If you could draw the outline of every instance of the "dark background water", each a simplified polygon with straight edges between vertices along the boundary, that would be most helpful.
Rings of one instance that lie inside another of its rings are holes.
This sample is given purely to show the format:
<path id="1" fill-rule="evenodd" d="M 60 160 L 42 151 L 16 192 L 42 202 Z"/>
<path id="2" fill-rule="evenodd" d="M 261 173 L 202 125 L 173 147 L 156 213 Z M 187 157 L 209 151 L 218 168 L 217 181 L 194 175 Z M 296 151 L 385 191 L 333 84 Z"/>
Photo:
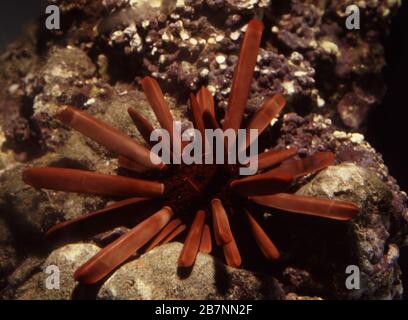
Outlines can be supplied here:
<path id="1" fill-rule="evenodd" d="M 386 52 L 387 64 L 385 75 L 388 87 L 388 91 L 384 101 L 378 108 L 371 113 L 368 123 L 368 131 L 367 138 L 376 149 L 383 154 L 385 162 L 389 168 L 392 175 L 396 177 L 402 189 L 408 191 L 408 116 L 408 104 L 406 99 L 408 91 L 408 1 L 402 1 L 403 6 L 393 23 L 391 35 L 384 40 Z M 31 19 L 38 17 L 44 13 L 45 0 L 8 0 L 2 2 L 0 13 L 0 49 L 20 34 L 25 23 Z M 401 250 L 400 264 L 403 271 L 403 278 L 405 285 L 405 296 L 408 300 L 408 247 Z"/>
<path id="2" fill-rule="evenodd" d="M 0 17 L 0 48 L 4 48 L 5 45 L 17 37 L 22 31 L 25 23 L 30 20 L 38 17 L 45 12 L 45 0 L 1 0 Z"/>
<path id="3" fill-rule="evenodd" d="M 403 190 L 408 191 L 408 104 L 407 100 L 408 86 L 408 1 L 402 0 L 402 7 L 393 23 L 391 33 L 384 41 L 387 64 L 385 71 L 385 77 L 388 87 L 388 91 L 382 104 L 371 113 L 368 123 L 368 132 L 367 139 L 383 156 L 384 160 L 390 171 L 391 175 L 395 177 Z M 399 262 L 403 272 L 403 277 L 405 292 L 405 299 L 408 299 L 408 247 L 401 248 L 401 254 Z"/>

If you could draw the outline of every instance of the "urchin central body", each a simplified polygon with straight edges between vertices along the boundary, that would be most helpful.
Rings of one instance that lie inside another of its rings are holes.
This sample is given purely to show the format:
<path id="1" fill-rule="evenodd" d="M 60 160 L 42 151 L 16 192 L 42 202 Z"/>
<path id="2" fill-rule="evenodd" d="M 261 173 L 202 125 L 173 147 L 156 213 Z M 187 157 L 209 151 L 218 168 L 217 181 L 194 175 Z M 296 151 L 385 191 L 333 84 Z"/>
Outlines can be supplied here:
<path id="1" fill-rule="evenodd" d="M 201 208 L 205 208 L 211 200 L 216 197 L 223 197 L 227 190 L 230 183 L 238 176 L 237 169 L 232 166 L 232 170 L 228 170 L 222 165 L 211 164 L 203 165 L 196 164 L 194 165 L 187 165 L 183 164 L 169 169 L 170 176 L 165 179 L 165 192 L 164 197 L 167 204 L 174 209 L 175 213 L 180 216 L 193 215 Z"/>
<path id="2" fill-rule="evenodd" d="M 360 210 L 352 203 L 327 199 L 299 196 L 287 193 L 294 181 L 302 176 L 319 171 L 335 163 L 334 155 L 329 152 L 323 152 L 304 159 L 296 159 L 297 149 L 268 150 L 257 155 L 259 171 L 254 175 L 243 178 L 238 174 L 243 165 L 219 164 L 168 165 L 156 154 L 152 154 L 150 137 L 154 129 L 151 123 L 131 107 L 129 114 L 146 142 L 146 146 L 137 143 L 131 138 L 84 112 L 68 106 L 58 114 L 59 120 L 119 155 L 119 166 L 137 174 L 139 178 L 134 178 L 131 174 L 119 176 L 105 175 L 86 171 L 57 168 L 30 168 L 23 173 L 23 180 L 33 187 L 64 191 L 86 193 L 123 199 L 101 210 L 86 214 L 76 219 L 58 224 L 48 231 L 47 235 L 58 235 L 65 230 L 72 232 L 88 223 L 91 229 L 94 222 L 116 214 L 122 210 L 137 207 L 140 214 L 147 210 L 148 204 L 152 199 L 161 209 L 104 248 L 75 272 L 75 279 L 86 284 L 92 284 L 102 280 L 137 251 L 147 251 L 177 238 L 188 229 L 178 263 L 179 267 L 193 267 L 198 252 L 212 253 L 213 242 L 222 249 L 227 264 L 234 267 L 241 267 L 242 260 L 230 222 L 232 209 L 245 217 L 257 245 L 267 259 L 272 260 L 279 259 L 280 253 L 270 238 L 262 228 L 250 208 L 258 206 L 267 210 L 275 209 L 341 221 L 351 220 Z M 222 127 L 218 120 L 213 97 L 208 89 L 204 87 L 197 94 L 190 97 L 192 118 L 195 127 L 203 137 L 206 129 L 232 130 L 236 133 L 243 125 L 243 116 L 250 91 L 252 78 L 262 37 L 263 27 L 261 21 L 251 20 L 244 38 L 235 73 L 228 106 Z M 162 128 L 168 131 L 170 137 L 174 137 L 174 120 L 158 83 L 150 77 L 145 77 L 141 83 L 148 100 Z M 244 128 L 248 131 L 255 130 L 260 135 L 280 113 L 286 102 L 280 93 L 266 100 Z M 248 136 L 244 149 L 249 147 L 254 137 Z M 182 143 L 171 152 L 184 151 Z"/>

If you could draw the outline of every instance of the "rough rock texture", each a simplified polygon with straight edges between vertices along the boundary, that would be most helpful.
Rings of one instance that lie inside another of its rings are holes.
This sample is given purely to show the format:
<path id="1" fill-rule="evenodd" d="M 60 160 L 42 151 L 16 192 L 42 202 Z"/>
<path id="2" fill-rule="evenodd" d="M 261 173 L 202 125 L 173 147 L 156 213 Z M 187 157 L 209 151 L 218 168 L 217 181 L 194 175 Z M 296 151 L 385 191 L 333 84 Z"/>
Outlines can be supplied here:
<path id="1" fill-rule="evenodd" d="M 61 8 L 63 29 L 56 31 L 44 30 L 41 24 L 32 25 L 22 39 L 10 45 L 0 57 L 0 102 L 0 267 L 0 298 L 49 298 L 66 299 L 80 296 L 68 273 L 98 249 L 90 244 L 65 247 L 42 241 L 42 234 L 53 224 L 105 206 L 110 199 L 27 188 L 21 180 L 21 170 L 27 166 L 56 166 L 78 168 L 107 173 L 117 173 L 117 163 L 114 156 L 96 144 L 62 125 L 53 117 L 64 104 L 71 104 L 124 131 L 136 139 L 141 139 L 126 113 L 128 107 L 133 106 L 156 123 L 138 84 L 142 76 L 151 75 L 158 79 L 177 119 L 183 119 L 187 128 L 188 92 L 206 84 L 214 92 L 218 107 L 217 116 L 222 119 L 241 39 L 247 22 L 254 17 L 262 19 L 266 28 L 247 110 L 249 115 L 258 108 L 264 98 L 281 91 L 288 99 L 287 114 L 262 136 L 262 148 L 296 146 L 301 157 L 320 151 L 333 151 L 340 166 L 331 168 L 316 177 L 307 177 L 294 186 L 294 191 L 356 201 L 365 209 L 352 223 L 338 225 L 268 211 L 265 227 L 284 254 L 282 261 L 277 267 L 266 262 L 247 264 L 257 270 L 266 271 L 281 282 L 287 299 L 330 298 L 399 298 L 401 294 L 397 256 L 408 231 L 407 197 L 390 175 L 381 157 L 363 138 L 366 115 L 382 98 L 385 89 L 382 78 L 384 55 L 380 39 L 387 35 L 391 19 L 401 3 L 396 0 L 372 0 L 358 1 L 363 21 L 362 30 L 345 30 L 345 0 L 328 1 L 208 0 L 162 1 L 124 0 L 52 0 Z M 123 283 L 113 279 L 133 279 L 135 265 L 147 267 L 165 253 L 156 250 L 157 257 L 150 255 L 124 266 L 102 288 L 100 298 L 129 298 L 122 290 L 129 289 L 138 297 L 146 297 L 146 292 L 139 293 L 137 283 Z M 250 289 L 242 292 L 235 287 L 223 294 L 229 297 L 282 297 L 270 279 L 271 292 L 258 291 L 259 283 L 252 271 L 227 270 L 231 275 L 232 283 L 241 284 L 247 280 Z M 50 252 L 49 262 L 58 262 L 67 272 L 63 275 L 68 287 L 60 292 L 43 291 L 44 274 L 39 272 Z M 344 291 L 344 267 L 350 263 L 358 264 L 362 269 L 364 287 L 356 292 Z M 111 232 L 79 239 L 93 241 L 103 246 L 128 229 L 118 223 Z M 152 276 L 148 288 L 159 297 L 158 286 L 168 280 L 173 266 L 166 262 L 163 268 L 164 277 Z M 217 298 L 223 295 L 213 290 L 214 280 L 199 267 L 196 276 L 210 281 L 196 284 L 208 289 Z M 188 296 L 181 291 L 173 292 L 169 287 L 166 297 L 180 298 Z M 168 260 L 174 261 L 179 245 L 170 245 L 173 251 Z M 208 263 L 209 257 L 200 255 L 199 262 Z M 114 287 L 119 293 L 117 297 L 108 289 Z M 136 279 L 145 280 L 149 272 Z M 361 133 L 348 133 L 350 128 Z M 319 266 L 329 267 L 322 271 Z M 290 225 L 291 237 L 287 232 Z"/>
<path id="2" fill-rule="evenodd" d="M 194 299 L 283 299 L 284 293 L 278 281 L 269 276 L 252 273 L 248 271 L 227 267 L 209 255 L 203 254 L 198 254 L 196 266 L 191 270 L 177 270 L 176 262 L 183 245 L 179 243 L 173 243 L 159 247 L 145 255 L 124 265 L 117 271 L 99 288 L 92 290 L 80 287 L 73 279 L 73 273 L 83 263 L 99 251 L 97 246 L 90 244 L 73 244 L 65 246 L 52 252 L 41 265 L 30 260 L 20 267 L 11 275 L 9 280 L 24 279 L 24 284 L 20 284 L 15 294 L 15 298 L 21 299 L 67 300 L 71 299 L 90 298 L 117 300 Z M 60 273 L 59 289 L 49 289 L 46 285 L 49 275 L 45 271 L 48 266 L 57 267 Z"/>
<path id="3" fill-rule="evenodd" d="M 230 300 L 241 299 L 283 299 L 283 291 L 276 280 L 268 276 L 254 274 L 245 270 L 228 267 L 207 254 L 199 254 L 193 270 L 177 270 L 177 260 L 183 245 L 177 242 L 159 247 L 154 250 L 127 264 L 114 273 L 102 286 L 98 294 L 98 299 L 143 300 L 160 300 L 191 299 L 196 300 L 209 299 L 213 300 L 224 299 Z"/>
<path id="4" fill-rule="evenodd" d="M 308 237 L 314 232 L 305 232 L 307 246 L 293 247 L 288 244 L 292 252 L 311 249 L 319 257 L 316 261 L 312 256 L 306 269 L 289 266 L 284 272 L 291 285 L 299 290 L 314 294 L 331 286 L 336 297 L 361 298 L 397 298 L 401 296 L 400 270 L 397 263 L 398 255 L 398 245 L 402 245 L 406 236 L 401 236 L 407 223 L 406 193 L 400 190 L 394 178 L 390 177 L 381 157 L 365 140 L 362 134 L 348 134 L 333 127 L 330 120 L 317 115 L 313 115 L 303 118 L 293 114 L 286 114 L 283 120 L 278 146 L 294 146 L 299 148 L 301 157 L 322 150 L 332 150 L 336 155 L 337 161 L 343 164 L 325 170 L 311 181 L 306 177 L 299 185 L 305 184 L 298 192 L 302 194 L 349 200 L 360 205 L 361 213 L 350 224 L 338 229 L 329 224 L 324 226 L 311 222 L 309 228 L 324 228 L 314 241 Z M 345 271 L 346 265 L 358 265 L 362 270 L 364 285 L 361 290 L 356 292 L 344 291 Z M 313 275 L 320 272 L 312 271 L 314 263 L 322 259 L 333 266 L 330 278 L 317 280 Z M 336 255 L 332 256 L 322 246 L 320 250 L 315 250 L 319 241 L 331 242 L 332 233 L 344 241 L 344 247 L 338 247 L 338 251 L 333 247 L 327 250 L 336 250 Z M 306 228 L 305 222 L 301 219 L 299 224 L 294 226 L 300 232 Z M 302 238 L 294 240 L 299 242 Z M 290 223 L 295 221 L 291 218 Z M 298 262 L 294 261 L 296 267 Z"/>
<path id="5" fill-rule="evenodd" d="M 75 298 L 75 290 L 78 284 L 73 277 L 73 272 L 100 250 L 97 246 L 89 244 L 71 244 L 63 247 L 51 253 L 49 257 L 45 261 L 42 266 L 42 272 L 37 273 L 35 274 L 17 290 L 15 298 L 23 300 L 31 299 L 36 300 L 69 300 Z M 52 273 L 46 272 L 48 266 L 57 267 L 59 271 L 59 289 L 51 289 L 47 288 L 47 279 Z"/>
<path id="6" fill-rule="evenodd" d="M 61 6 L 63 30 L 50 31 L 32 27 L 25 39 L 12 45 L 1 58 L 3 66 L 1 85 L 9 89 L 1 94 L 2 106 L 9 111 L 2 114 L 5 134 L 11 147 L 20 153 L 37 153 L 48 149 L 59 141 L 49 133 L 50 123 L 41 115 L 33 115 L 33 101 L 38 99 L 55 100 L 58 104 L 71 103 L 79 107 L 89 107 L 95 95 L 103 95 L 94 76 L 113 82 L 119 81 L 132 82 L 149 73 L 157 78 L 166 89 L 173 89 L 183 105 L 186 100 L 186 92 L 207 84 L 215 94 L 221 113 L 226 104 L 241 38 L 247 21 L 254 16 L 264 19 L 266 29 L 248 110 L 255 110 L 265 97 L 279 91 L 284 91 L 291 101 L 290 107 L 304 115 L 312 110 L 331 115 L 338 122 L 355 129 L 363 125 L 368 111 L 382 99 L 384 88 L 381 73 L 385 62 L 380 38 L 387 34 L 391 18 L 400 5 L 400 1 L 359 1 L 364 28 L 349 31 L 345 26 L 345 12 L 347 1 L 235 1 L 176 1 L 166 1 L 160 6 L 161 1 L 59 1 L 49 1 Z M 70 48 L 70 54 L 64 53 L 63 47 Z M 92 63 L 84 54 L 92 59 Z"/>
<path id="7" fill-rule="evenodd" d="M 370 298 L 387 299 L 403 295 L 399 277 L 400 271 L 397 263 L 398 257 L 398 246 L 389 241 L 390 206 L 392 194 L 386 184 L 370 171 L 350 163 L 344 163 L 338 166 L 331 167 L 319 174 L 309 183 L 296 192 L 301 195 L 340 199 L 356 203 L 361 209 L 358 217 L 354 218 L 350 227 L 350 235 L 353 239 L 351 250 L 353 251 L 352 264 L 359 266 L 361 273 L 361 290 L 343 293 L 355 299 L 360 298 Z M 332 285 L 339 294 L 344 288 L 344 280 L 342 276 L 337 283 L 335 279 Z"/>
<path id="8" fill-rule="evenodd" d="M 138 110 L 148 118 L 153 119 L 152 112 L 144 96 L 137 90 L 128 85 L 118 85 L 113 87 L 105 82 L 92 77 L 95 69 L 91 61 L 83 51 L 73 48 L 56 49 L 49 53 L 47 63 L 42 67 L 37 76 L 36 81 L 43 83 L 41 92 L 37 93 L 33 99 L 31 119 L 36 122 L 36 128 L 41 131 L 40 149 L 40 156 L 29 163 L 34 166 L 49 166 L 66 167 L 96 171 L 108 174 L 115 174 L 117 167 L 117 161 L 102 147 L 78 133 L 63 127 L 55 118 L 55 114 L 63 105 L 70 104 L 85 109 L 105 122 L 120 129 L 140 141 L 140 136 L 127 113 L 128 106 L 137 106 Z M 25 185 L 21 178 L 21 173 L 24 166 L 10 159 L 0 178 L 0 207 L 6 216 L 12 216 L 18 230 L 24 237 L 38 238 L 42 233 L 59 219 L 70 219 L 90 210 L 95 210 L 106 204 L 106 200 L 84 195 L 71 194 L 42 190 L 36 190 Z M 180 119 L 180 110 L 173 110 L 176 119 Z M 31 84 L 25 88 L 31 92 L 35 91 Z M 173 106 L 175 101 L 169 99 Z"/>
<path id="9" fill-rule="evenodd" d="M 17 254 L 16 250 L 13 245 L 13 238 L 12 233 L 4 219 L 0 217 L 0 287 L 4 287 L 6 284 L 6 276 L 12 272 L 17 266 L 18 262 Z"/>
<path id="10" fill-rule="evenodd" d="M 309 155 L 321 150 L 329 150 L 335 153 L 338 162 L 351 162 L 367 169 L 374 173 L 381 180 L 386 184 L 392 193 L 391 202 L 391 215 L 390 220 L 392 233 L 400 233 L 408 218 L 408 212 L 406 208 L 406 203 L 408 198 L 406 193 L 400 189 L 395 179 L 389 175 L 388 169 L 385 165 L 381 155 L 375 151 L 365 139 L 364 135 L 357 133 L 348 133 L 339 129 L 333 125 L 333 121 L 319 115 L 310 115 L 306 117 L 301 117 L 295 114 L 286 114 L 283 118 L 280 135 L 277 143 L 278 147 L 292 146 L 298 148 L 301 156 Z M 400 240 L 404 240 L 403 236 Z"/>

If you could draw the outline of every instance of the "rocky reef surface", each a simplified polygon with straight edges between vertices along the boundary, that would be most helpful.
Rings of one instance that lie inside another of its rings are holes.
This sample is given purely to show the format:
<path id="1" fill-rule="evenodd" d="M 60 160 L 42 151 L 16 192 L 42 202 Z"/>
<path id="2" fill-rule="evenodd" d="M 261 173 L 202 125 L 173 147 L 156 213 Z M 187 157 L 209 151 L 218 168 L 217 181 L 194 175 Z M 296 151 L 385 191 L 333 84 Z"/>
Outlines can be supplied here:
<path id="1" fill-rule="evenodd" d="M 407 196 L 389 174 L 381 156 L 365 141 L 364 132 L 368 112 L 380 102 L 385 91 L 382 76 L 384 57 L 381 39 L 387 35 L 392 17 L 400 5 L 399 1 L 371 0 L 359 1 L 363 29 L 350 31 L 345 28 L 345 8 L 348 1 L 296 0 L 200 0 L 170 1 L 104 0 L 50 1 L 61 8 L 63 30 L 49 31 L 43 29 L 43 20 L 30 26 L 23 37 L 9 46 L 0 57 L 0 129 L 0 299 L 73 299 L 78 298 L 129 299 L 398 299 L 403 294 L 398 263 L 399 247 L 406 243 L 408 212 L 406 207 Z M 105 206 L 108 200 L 98 197 L 32 189 L 21 181 L 21 172 L 27 165 L 68 167 L 117 174 L 117 162 L 114 155 L 79 134 L 64 127 L 54 118 L 61 106 L 68 104 L 86 111 L 135 138 L 141 139 L 125 110 L 132 105 L 152 121 L 156 121 L 140 88 L 139 81 L 144 75 L 151 75 L 160 81 L 175 117 L 189 127 L 187 93 L 205 85 L 213 92 L 218 106 L 217 115 L 222 118 L 227 101 L 240 43 L 247 22 L 254 17 L 264 20 L 265 31 L 247 110 L 248 115 L 256 111 L 262 101 L 277 92 L 283 92 L 288 99 L 287 112 L 262 135 L 262 148 L 296 146 L 301 157 L 319 151 L 335 152 L 337 164 L 316 175 L 304 178 L 295 187 L 299 194 L 321 196 L 353 201 L 363 210 L 348 224 L 333 224 L 325 221 L 270 212 L 264 214 L 264 226 L 283 253 L 283 259 L 275 266 L 254 254 L 242 270 L 227 267 L 216 258 L 201 253 L 191 274 L 179 274 L 175 262 L 181 246 L 175 243 L 160 247 L 127 263 L 97 288 L 81 288 L 72 279 L 73 270 L 104 246 L 132 226 L 117 222 L 110 232 L 77 239 L 71 244 L 44 243 L 42 235 L 53 224 Z M 46 290 L 44 269 L 50 265 L 57 265 L 61 271 L 61 290 Z M 361 290 L 347 290 L 345 286 L 347 265 L 359 265 L 361 273 Z"/>

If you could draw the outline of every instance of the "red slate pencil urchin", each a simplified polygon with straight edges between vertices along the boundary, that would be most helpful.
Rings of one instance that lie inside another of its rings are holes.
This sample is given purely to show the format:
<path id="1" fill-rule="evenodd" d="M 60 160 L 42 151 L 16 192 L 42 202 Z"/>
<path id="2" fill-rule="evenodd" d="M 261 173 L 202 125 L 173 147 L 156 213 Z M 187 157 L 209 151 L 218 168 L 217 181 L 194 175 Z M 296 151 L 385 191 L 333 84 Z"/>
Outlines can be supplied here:
<path id="1" fill-rule="evenodd" d="M 86 214 L 77 219 L 60 223 L 49 230 L 47 235 L 53 235 L 87 221 L 91 229 L 93 219 L 103 219 L 108 214 L 154 199 L 160 203 L 162 208 L 122 236 L 104 248 L 75 272 L 75 279 L 84 284 L 93 284 L 103 279 L 141 248 L 147 247 L 146 251 L 173 240 L 190 226 L 178 262 L 179 267 L 192 267 L 199 251 L 210 253 L 213 249 L 213 232 L 216 245 L 222 247 L 226 262 L 229 266 L 240 267 L 242 259 L 230 224 L 231 214 L 224 205 L 226 201 L 233 204 L 237 199 L 246 209 L 240 210 L 247 217 L 248 225 L 259 248 L 266 258 L 273 260 L 280 258 L 279 251 L 249 210 L 252 206 L 258 205 L 296 213 L 343 221 L 349 220 L 360 211 L 354 204 L 348 202 L 301 196 L 284 193 L 295 179 L 321 170 L 334 163 L 334 155 L 326 151 L 301 160 L 291 159 L 298 154 L 296 149 L 272 150 L 259 154 L 259 172 L 255 175 L 243 178 L 239 176 L 237 165 L 167 165 L 150 159 L 150 149 L 136 142 L 118 130 L 110 127 L 87 114 L 67 105 L 57 116 L 60 121 L 87 136 L 118 155 L 120 167 L 142 174 L 157 170 L 162 181 L 154 181 L 123 176 L 113 176 L 78 170 L 55 168 L 31 168 L 24 171 L 23 178 L 27 184 L 39 188 L 126 198 L 99 211 Z M 251 20 L 244 37 L 234 77 L 223 129 L 232 129 L 236 132 L 241 126 L 263 32 L 263 24 L 257 20 Z M 212 95 L 205 87 L 190 97 L 194 125 L 201 133 L 207 128 L 219 128 Z M 173 117 L 157 82 L 149 77 L 142 79 L 142 87 L 161 126 L 171 133 L 173 129 Z M 285 106 L 285 99 L 280 93 L 266 101 L 248 123 L 245 129 L 257 129 L 260 135 Z M 129 109 L 129 114 L 149 146 L 153 126 L 134 109 Z M 173 153 L 183 149 L 173 148 Z"/>

